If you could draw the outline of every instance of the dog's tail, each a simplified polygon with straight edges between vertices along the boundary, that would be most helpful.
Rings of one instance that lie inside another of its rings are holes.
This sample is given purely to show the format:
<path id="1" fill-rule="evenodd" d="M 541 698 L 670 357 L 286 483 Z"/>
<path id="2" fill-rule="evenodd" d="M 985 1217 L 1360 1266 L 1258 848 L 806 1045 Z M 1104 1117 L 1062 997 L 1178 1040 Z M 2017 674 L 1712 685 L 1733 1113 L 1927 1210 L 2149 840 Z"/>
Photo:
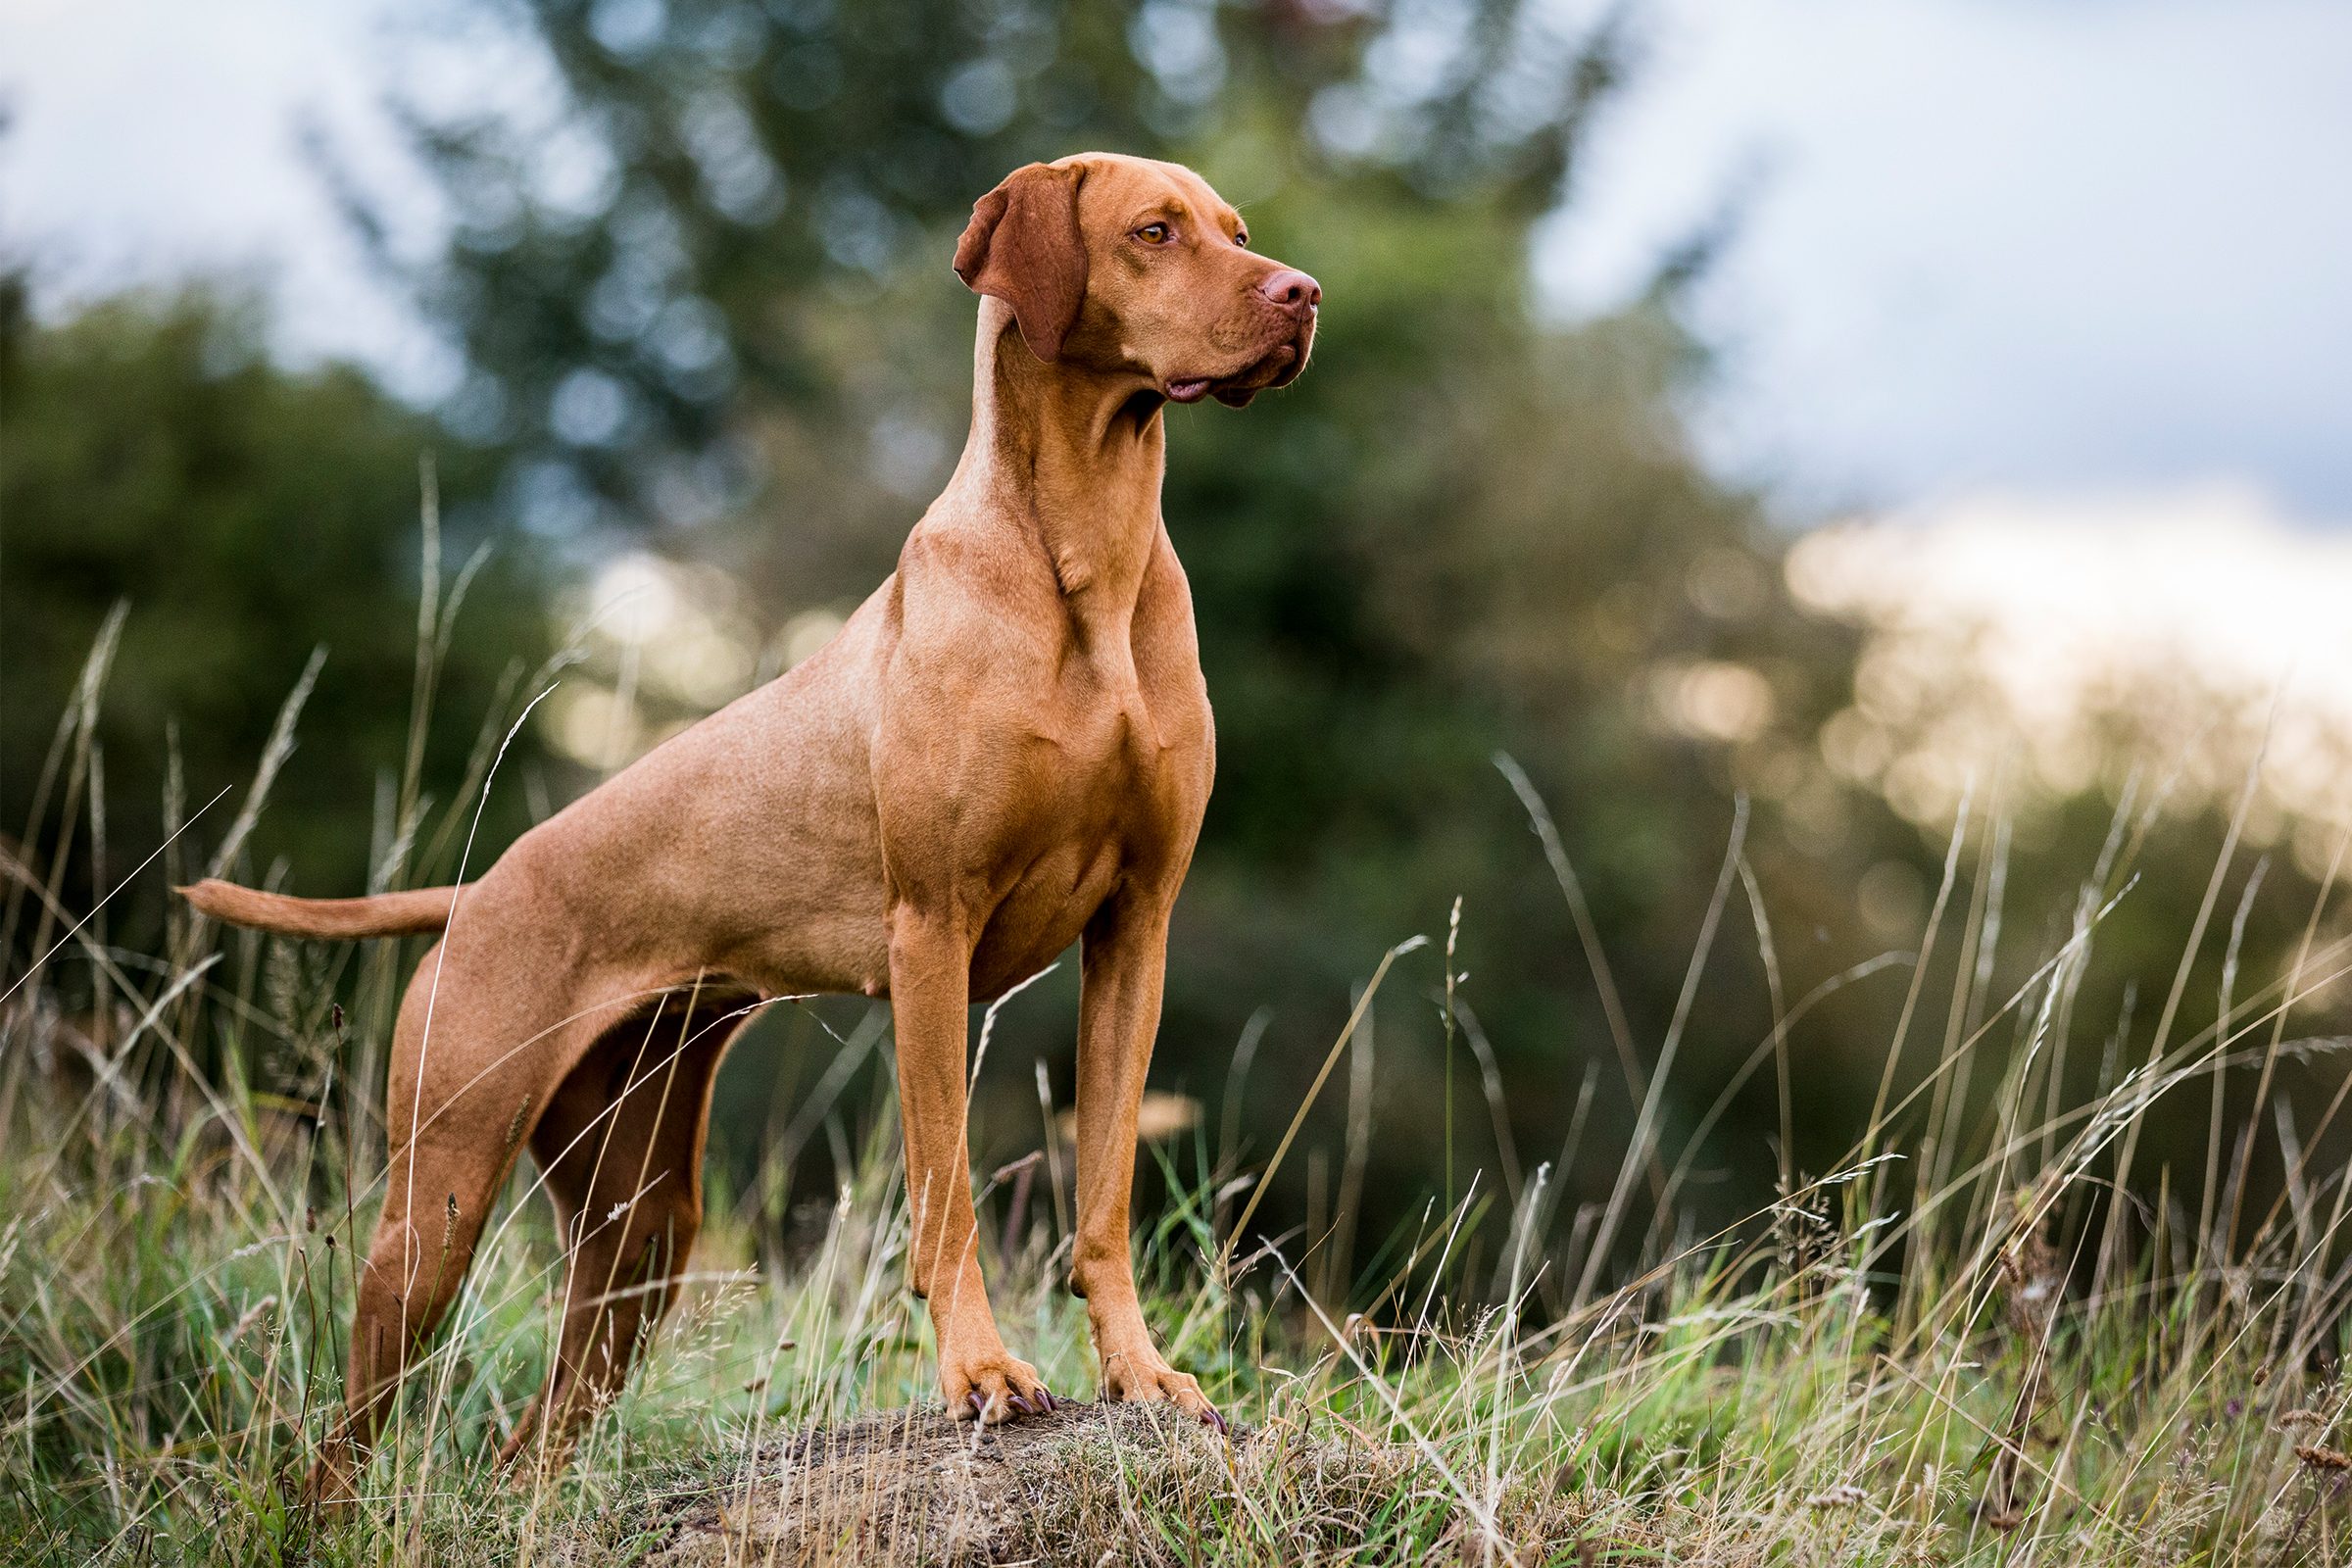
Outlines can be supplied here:
<path id="1" fill-rule="evenodd" d="M 201 913 L 232 924 L 288 935 L 323 939 L 348 939 L 441 932 L 447 926 L 457 888 L 423 888 L 362 898 L 313 900 L 254 890 L 213 878 L 175 890 Z"/>

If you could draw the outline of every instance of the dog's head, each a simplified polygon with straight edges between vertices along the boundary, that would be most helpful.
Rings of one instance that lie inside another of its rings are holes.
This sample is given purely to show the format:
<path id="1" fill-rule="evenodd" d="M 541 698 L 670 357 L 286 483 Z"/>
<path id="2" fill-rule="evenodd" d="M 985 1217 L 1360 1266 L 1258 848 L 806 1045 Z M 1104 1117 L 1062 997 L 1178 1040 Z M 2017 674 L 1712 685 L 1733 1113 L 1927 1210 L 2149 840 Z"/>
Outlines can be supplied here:
<path id="1" fill-rule="evenodd" d="M 1248 250 L 1248 231 L 1238 213 L 1192 171 L 1172 164 L 1096 152 L 1020 168 L 979 201 L 956 251 L 955 270 L 973 291 L 1002 299 L 1010 307 L 1023 340 L 1039 360 L 1132 376 L 1175 402 L 1190 403 L 1208 395 L 1240 408 L 1259 391 L 1287 384 L 1303 369 L 1311 348 L 1321 289 L 1311 276 Z"/>

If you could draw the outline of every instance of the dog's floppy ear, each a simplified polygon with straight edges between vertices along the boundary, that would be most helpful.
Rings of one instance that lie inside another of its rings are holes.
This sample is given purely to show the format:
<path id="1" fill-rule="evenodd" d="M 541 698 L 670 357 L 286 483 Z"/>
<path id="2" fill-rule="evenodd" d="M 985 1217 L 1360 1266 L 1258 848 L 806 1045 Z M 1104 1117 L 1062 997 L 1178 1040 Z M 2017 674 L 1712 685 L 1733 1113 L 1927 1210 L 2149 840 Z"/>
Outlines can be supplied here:
<path id="1" fill-rule="evenodd" d="M 1025 343 L 1041 362 L 1054 363 L 1077 320 L 1085 293 L 1088 264 L 1076 207 L 1082 168 L 1032 164 L 1016 171 L 975 204 L 973 217 L 959 239 L 954 263 L 956 273 L 975 292 L 1000 298 L 1010 306 Z"/>

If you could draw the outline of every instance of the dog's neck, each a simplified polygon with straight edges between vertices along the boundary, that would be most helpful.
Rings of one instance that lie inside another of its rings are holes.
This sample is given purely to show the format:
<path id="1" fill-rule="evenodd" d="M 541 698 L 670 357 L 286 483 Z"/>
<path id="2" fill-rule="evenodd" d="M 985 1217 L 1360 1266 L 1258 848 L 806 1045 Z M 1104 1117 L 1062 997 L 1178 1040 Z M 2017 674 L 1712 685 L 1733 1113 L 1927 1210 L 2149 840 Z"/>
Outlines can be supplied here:
<path id="1" fill-rule="evenodd" d="M 976 348 L 972 427 L 953 483 L 1036 539 L 1063 594 L 1081 619 L 1131 619 L 1160 525 L 1160 494 L 1164 463 L 1164 429 L 1158 394 L 1141 386 L 1138 378 L 1039 361 L 1012 326 L 1011 311 L 994 299 L 983 298 Z"/>

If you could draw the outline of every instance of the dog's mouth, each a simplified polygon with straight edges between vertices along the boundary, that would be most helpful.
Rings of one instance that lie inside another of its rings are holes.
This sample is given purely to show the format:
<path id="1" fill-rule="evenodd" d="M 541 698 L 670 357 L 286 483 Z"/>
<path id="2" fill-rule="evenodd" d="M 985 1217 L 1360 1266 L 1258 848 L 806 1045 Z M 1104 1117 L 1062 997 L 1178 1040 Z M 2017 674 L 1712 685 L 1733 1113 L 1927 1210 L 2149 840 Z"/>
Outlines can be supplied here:
<path id="1" fill-rule="evenodd" d="M 1190 405 L 1211 395 L 1229 407 L 1245 407 L 1258 392 L 1288 385 L 1303 368 L 1307 345 L 1302 334 L 1300 339 L 1281 342 L 1238 373 L 1220 377 L 1175 377 L 1165 382 L 1165 394 L 1171 402 Z"/>

